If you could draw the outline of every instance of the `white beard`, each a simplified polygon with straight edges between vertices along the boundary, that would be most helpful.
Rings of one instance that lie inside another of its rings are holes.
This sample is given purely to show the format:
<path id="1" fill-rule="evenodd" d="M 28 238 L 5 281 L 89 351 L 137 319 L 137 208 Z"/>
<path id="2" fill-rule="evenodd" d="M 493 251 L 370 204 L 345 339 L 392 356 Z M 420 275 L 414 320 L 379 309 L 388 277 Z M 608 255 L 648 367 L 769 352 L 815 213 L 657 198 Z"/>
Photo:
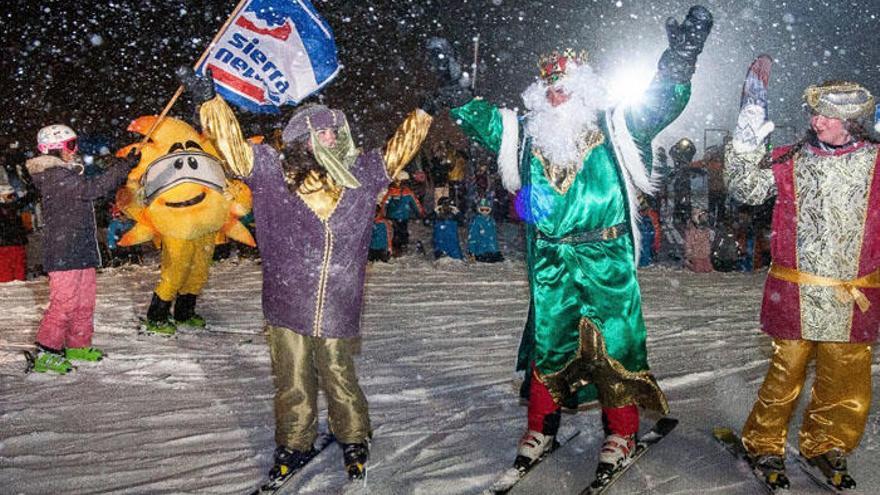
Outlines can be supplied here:
<path id="1" fill-rule="evenodd" d="M 546 96 L 548 86 L 544 81 L 539 80 L 530 85 L 522 94 L 525 106 L 529 111 L 526 117 L 525 131 L 532 139 L 533 146 L 539 149 L 544 157 L 555 166 L 570 167 L 580 166 L 581 159 L 579 145 L 587 132 L 599 129 L 598 120 L 598 113 L 606 109 L 609 104 L 603 81 L 596 75 L 590 67 L 586 66 L 569 68 L 569 73 L 555 85 L 563 87 L 570 96 L 569 100 L 555 107 L 551 105 Z"/>

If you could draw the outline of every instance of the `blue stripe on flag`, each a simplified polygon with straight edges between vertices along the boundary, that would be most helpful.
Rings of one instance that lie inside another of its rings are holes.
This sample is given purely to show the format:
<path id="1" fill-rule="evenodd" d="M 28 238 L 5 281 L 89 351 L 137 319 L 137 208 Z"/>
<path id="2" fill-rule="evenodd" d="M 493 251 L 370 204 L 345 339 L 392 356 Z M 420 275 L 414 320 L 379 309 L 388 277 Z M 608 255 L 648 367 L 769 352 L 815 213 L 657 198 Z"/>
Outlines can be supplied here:
<path id="1" fill-rule="evenodd" d="M 300 5 L 301 9 L 292 9 L 290 17 L 297 29 L 308 54 L 318 86 L 322 86 L 329 79 L 333 77 L 338 69 L 338 64 L 332 30 L 317 13 L 309 0 L 293 0 Z"/>

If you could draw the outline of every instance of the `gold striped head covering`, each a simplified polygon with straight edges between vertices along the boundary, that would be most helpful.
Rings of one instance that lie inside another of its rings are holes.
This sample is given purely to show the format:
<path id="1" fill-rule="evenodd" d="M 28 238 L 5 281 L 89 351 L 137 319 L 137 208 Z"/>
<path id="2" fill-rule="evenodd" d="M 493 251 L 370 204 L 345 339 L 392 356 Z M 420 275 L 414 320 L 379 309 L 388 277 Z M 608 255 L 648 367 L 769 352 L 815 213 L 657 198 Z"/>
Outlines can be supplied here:
<path id="1" fill-rule="evenodd" d="M 856 119 L 871 115 L 874 110 L 875 100 L 871 93 L 864 87 L 857 83 L 846 81 L 827 81 L 819 85 L 811 85 L 805 91 L 803 96 L 804 100 L 813 113 L 827 117 L 845 120 Z"/>

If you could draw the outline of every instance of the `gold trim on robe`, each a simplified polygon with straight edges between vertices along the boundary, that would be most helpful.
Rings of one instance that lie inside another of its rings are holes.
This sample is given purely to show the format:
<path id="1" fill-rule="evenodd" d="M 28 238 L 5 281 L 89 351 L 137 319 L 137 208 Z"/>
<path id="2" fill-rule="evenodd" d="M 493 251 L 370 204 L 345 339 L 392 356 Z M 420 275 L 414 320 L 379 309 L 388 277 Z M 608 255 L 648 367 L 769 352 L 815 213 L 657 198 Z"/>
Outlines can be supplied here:
<path id="1" fill-rule="evenodd" d="M 565 398 L 576 393 L 579 388 L 595 383 L 599 394 L 599 401 L 603 407 L 613 408 L 636 404 L 642 407 L 667 414 L 669 410 L 666 398 L 652 374 L 648 371 L 632 372 L 626 369 L 620 362 L 608 355 L 604 339 L 598 327 L 588 317 L 582 317 L 579 326 L 579 342 L 575 357 L 558 372 L 544 375 L 536 373 L 538 377 L 547 387 L 556 404 L 565 404 Z"/>
<path id="2" fill-rule="evenodd" d="M 583 162 L 595 147 L 605 142 L 605 136 L 600 130 L 593 130 L 583 136 L 578 145 L 578 155 L 580 158 L 578 162 L 559 165 L 551 163 L 544 157 L 539 148 L 532 146 L 532 153 L 541 163 L 546 178 L 555 191 L 557 191 L 560 195 L 564 195 L 573 183 L 575 178 L 583 166 Z"/>

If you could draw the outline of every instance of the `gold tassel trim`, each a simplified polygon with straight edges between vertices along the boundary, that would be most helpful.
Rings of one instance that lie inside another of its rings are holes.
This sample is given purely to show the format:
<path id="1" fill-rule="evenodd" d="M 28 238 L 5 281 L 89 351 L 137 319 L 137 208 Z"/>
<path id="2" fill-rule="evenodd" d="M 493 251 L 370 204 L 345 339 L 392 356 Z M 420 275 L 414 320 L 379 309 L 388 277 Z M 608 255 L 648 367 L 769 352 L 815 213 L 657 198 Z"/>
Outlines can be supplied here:
<path id="1" fill-rule="evenodd" d="M 420 109 L 416 109 L 409 114 L 401 124 L 387 143 L 384 155 L 387 173 L 393 180 L 399 172 L 406 166 L 419 150 L 427 135 L 433 119 L 430 115 Z"/>
<path id="2" fill-rule="evenodd" d="M 250 175 L 253 168 L 253 150 L 244 137 L 237 119 L 231 108 L 218 94 L 212 99 L 203 103 L 199 111 L 202 130 L 215 144 L 230 170 L 237 176 L 246 177 Z"/>

